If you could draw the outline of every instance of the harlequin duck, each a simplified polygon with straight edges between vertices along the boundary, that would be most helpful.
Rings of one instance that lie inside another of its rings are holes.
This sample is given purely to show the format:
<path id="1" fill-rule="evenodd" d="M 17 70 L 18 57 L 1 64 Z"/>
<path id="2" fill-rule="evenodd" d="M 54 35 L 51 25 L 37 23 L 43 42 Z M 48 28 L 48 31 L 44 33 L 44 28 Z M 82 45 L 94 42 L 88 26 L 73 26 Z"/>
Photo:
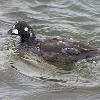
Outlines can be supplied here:
<path id="1" fill-rule="evenodd" d="M 20 36 L 21 40 L 22 45 L 23 44 L 26 44 L 32 47 L 35 53 L 43 58 L 50 63 L 54 64 L 58 64 L 65 65 L 71 64 L 80 60 L 88 58 L 93 57 L 100 55 L 100 54 L 99 50 L 84 44 L 83 43 L 70 41 L 63 38 L 52 37 L 48 37 L 43 39 L 38 39 L 37 35 L 36 37 L 31 26 L 26 22 L 22 21 L 17 21 L 19 22 L 16 22 L 8 32 L 9 33 L 12 35 L 16 35 Z"/>

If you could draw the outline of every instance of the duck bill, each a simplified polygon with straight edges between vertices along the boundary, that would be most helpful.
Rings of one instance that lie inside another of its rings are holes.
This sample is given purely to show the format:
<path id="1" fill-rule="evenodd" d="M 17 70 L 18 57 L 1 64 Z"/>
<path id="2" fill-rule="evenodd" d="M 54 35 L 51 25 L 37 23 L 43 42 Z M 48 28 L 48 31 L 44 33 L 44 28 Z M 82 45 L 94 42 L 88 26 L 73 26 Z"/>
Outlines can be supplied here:
<path id="1" fill-rule="evenodd" d="M 9 31 L 8 29 L 8 34 L 12 35 L 12 29 L 10 29 Z"/>
<path id="2" fill-rule="evenodd" d="M 16 29 L 10 29 L 8 32 L 8 34 L 13 35 L 18 35 L 18 30 Z"/>

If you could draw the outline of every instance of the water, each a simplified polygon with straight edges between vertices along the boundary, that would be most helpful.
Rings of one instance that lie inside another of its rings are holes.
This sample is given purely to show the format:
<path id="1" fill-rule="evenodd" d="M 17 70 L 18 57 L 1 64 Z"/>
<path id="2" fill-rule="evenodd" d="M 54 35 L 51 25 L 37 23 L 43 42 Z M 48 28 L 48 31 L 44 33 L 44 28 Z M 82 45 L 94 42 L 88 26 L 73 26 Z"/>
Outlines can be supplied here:
<path id="1" fill-rule="evenodd" d="M 36 34 L 65 37 L 67 39 L 71 38 L 75 40 L 83 42 L 97 48 L 100 48 L 100 17 L 100 0 L 0 0 L 0 57 L 0 100 L 56 100 L 99 100 L 100 98 L 100 57 L 93 58 L 86 60 L 80 61 L 76 63 L 72 66 L 73 70 L 68 71 L 67 69 L 62 66 L 57 67 L 49 64 L 30 52 L 26 52 L 25 50 L 17 50 L 16 48 L 19 44 L 19 38 L 17 37 L 13 37 L 13 38 L 8 35 L 7 32 L 14 23 L 19 20 L 23 20 L 29 22 L 31 25 L 35 33 Z"/>

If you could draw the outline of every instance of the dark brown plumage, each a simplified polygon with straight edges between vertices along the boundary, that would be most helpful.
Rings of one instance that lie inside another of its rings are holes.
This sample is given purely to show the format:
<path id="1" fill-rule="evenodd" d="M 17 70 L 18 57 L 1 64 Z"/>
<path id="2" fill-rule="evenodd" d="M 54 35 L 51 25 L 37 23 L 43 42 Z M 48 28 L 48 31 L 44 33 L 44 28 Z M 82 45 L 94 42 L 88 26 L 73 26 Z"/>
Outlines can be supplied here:
<path id="1" fill-rule="evenodd" d="M 100 54 L 99 50 L 84 44 L 79 42 L 74 42 L 61 38 L 52 38 L 54 37 L 50 38 L 52 37 L 47 38 L 40 40 L 42 39 L 37 39 L 37 38 L 33 32 L 33 31 L 30 25 L 27 23 L 23 21 L 20 21 L 16 23 L 15 24 L 9 31 L 12 35 L 19 35 L 21 38 L 21 42 L 25 44 L 27 44 L 32 46 L 33 49 L 34 47 L 34 52 L 36 53 L 47 61 L 53 64 L 57 64 L 66 65 L 71 64 L 78 61 L 79 60 L 85 59 L 99 55 L 100 55 Z"/>

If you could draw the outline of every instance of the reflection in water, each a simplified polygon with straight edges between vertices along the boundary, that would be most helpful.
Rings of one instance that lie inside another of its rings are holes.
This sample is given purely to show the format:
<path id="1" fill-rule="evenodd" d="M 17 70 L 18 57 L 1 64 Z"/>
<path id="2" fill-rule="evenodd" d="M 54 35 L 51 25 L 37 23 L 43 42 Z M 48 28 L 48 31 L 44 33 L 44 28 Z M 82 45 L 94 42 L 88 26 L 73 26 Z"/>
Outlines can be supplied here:
<path id="1" fill-rule="evenodd" d="M 9 0 L 0 0 L 0 99 L 3 100 L 11 99 L 12 100 L 33 100 L 33 98 L 36 100 L 45 100 L 49 99 L 56 100 L 65 100 L 69 99 L 74 100 L 89 100 L 100 99 L 99 93 L 97 92 L 100 92 L 100 57 L 98 57 L 90 59 L 77 62 L 76 64 L 72 66 L 74 70 L 67 71 L 65 67 L 63 69 L 62 66 L 57 67 L 53 65 L 49 64 L 42 59 L 33 54 L 32 52 L 26 51 L 23 49 L 18 49 L 19 43 L 19 38 L 15 37 L 14 36 L 11 40 L 11 37 L 7 35 L 7 32 L 15 21 L 22 20 L 28 21 L 32 26 L 35 33 L 38 34 L 52 35 L 52 36 L 56 35 L 67 38 L 67 39 L 72 38 L 83 42 L 87 44 L 88 43 L 93 46 L 99 49 L 100 45 L 100 41 L 99 37 L 100 29 L 100 0 L 44 0 Z M 87 88 L 87 87 L 91 87 L 92 88 Z M 76 89 L 79 88 L 81 89 Z"/>

